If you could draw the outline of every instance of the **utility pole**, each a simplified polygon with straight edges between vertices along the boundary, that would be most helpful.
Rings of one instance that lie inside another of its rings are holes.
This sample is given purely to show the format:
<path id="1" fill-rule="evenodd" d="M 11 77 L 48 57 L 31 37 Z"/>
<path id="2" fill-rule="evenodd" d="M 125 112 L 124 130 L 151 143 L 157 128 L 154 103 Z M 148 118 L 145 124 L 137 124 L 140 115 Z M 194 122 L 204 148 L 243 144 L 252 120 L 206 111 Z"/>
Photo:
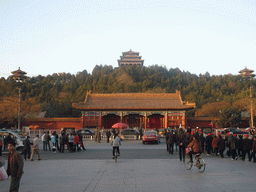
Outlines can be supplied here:
<path id="1" fill-rule="evenodd" d="M 21 88 L 16 88 L 19 90 L 19 94 L 18 107 L 18 130 L 20 130 L 21 126 L 20 128 L 21 122 Z"/>
<path id="2" fill-rule="evenodd" d="M 251 107 L 251 127 L 254 127 L 253 112 L 253 106 L 252 93 L 252 85 L 250 88 L 250 93 Z"/>

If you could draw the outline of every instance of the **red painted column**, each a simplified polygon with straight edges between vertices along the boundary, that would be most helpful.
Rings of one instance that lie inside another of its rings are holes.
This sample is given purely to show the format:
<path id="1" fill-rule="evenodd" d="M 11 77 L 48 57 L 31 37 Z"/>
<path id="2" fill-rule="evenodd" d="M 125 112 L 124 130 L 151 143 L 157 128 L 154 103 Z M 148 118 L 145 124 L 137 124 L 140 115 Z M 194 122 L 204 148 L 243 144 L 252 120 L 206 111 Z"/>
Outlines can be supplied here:
<path id="1" fill-rule="evenodd" d="M 102 129 L 102 112 L 100 112 L 99 123 L 99 129 Z"/>

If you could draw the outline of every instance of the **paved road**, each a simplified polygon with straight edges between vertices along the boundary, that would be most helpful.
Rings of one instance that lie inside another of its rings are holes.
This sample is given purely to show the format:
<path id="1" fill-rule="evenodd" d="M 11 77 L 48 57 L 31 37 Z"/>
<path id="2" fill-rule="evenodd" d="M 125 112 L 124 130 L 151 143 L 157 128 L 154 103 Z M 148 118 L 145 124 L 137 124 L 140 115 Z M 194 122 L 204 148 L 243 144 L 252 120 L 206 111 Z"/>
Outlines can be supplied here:
<path id="1" fill-rule="evenodd" d="M 251 191 L 256 191 L 255 179 L 256 177 L 256 164 L 250 162 L 238 160 L 233 162 L 228 158 L 221 159 L 221 158 L 204 156 L 207 164 L 205 173 L 201 173 L 194 167 L 190 170 L 186 170 L 183 163 L 178 160 L 178 153 L 176 152 L 172 156 L 166 152 L 164 143 L 157 145 L 142 145 L 140 141 L 130 142 L 123 142 L 121 147 L 122 153 L 116 164 L 109 156 L 111 149 L 108 144 L 104 142 L 99 144 L 87 141 L 87 151 L 83 151 L 76 153 L 53 154 L 50 152 L 42 152 L 42 161 L 25 161 L 24 174 L 21 181 L 20 192 L 39 192 L 44 191 L 77 192 L 113 192 L 117 191 L 128 192 L 178 191 L 190 191 L 194 192 L 203 191 L 220 191 L 224 192 Z M 7 192 L 9 187 L 10 180 L 0 182 L 0 192 Z"/>

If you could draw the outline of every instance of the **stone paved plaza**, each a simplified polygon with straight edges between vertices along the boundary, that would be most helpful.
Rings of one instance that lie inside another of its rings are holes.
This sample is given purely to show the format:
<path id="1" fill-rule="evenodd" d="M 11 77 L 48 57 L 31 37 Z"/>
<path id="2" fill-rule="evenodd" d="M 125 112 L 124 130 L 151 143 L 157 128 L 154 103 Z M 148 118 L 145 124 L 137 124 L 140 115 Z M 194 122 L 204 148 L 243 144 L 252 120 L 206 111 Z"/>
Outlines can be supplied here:
<path id="1" fill-rule="evenodd" d="M 191 170 L 186 170 L 183 163 L 178 160 L 178 154 L 176 151 L 173 156 L 168 154 L 171 158 L 160 158 L 131 159 L 121 158 L 122 153 L 116 164 L 112 158 L 104 159 L 52 159 L 37 161 L 25 161 L 24 174 L 21 181 L 20 192 L 41 192 L 45 191 L 54 192 L 69 192 L 73 191 L 82 192 L 132 192 L 136 191 L 141 192 L 166 191 L 193 191 L 191 192 L 206 191 L 208 192 L 213 191 L 231 192 L 242 191 L 256 191 L 255 181 L 256 177 L 256 164 L 251 162 L 238 160 L 233 162 L 228 158 L 210 157 L 203 155 L 207 164 L 206 169 L 204 173 L 199 173 L 197 168 L 193 166 Z M 166 145 L 150 145 L 128 144 L 125 146 L 123 142 L 123 149 L 132 150 L 137 146 L 142 152 L 144 148 L 151 148 L 155 150 L 163 150 Z M 108 148 L 108 144 L 103 143 L 99 144 L 95 144 L 87 145 L 87 151 L 82 151 L 78 153 L 85 154 L 103 147 Z M 10 180 L 0 181 L 0 192 L 7 192 L 9 188 Z"/>

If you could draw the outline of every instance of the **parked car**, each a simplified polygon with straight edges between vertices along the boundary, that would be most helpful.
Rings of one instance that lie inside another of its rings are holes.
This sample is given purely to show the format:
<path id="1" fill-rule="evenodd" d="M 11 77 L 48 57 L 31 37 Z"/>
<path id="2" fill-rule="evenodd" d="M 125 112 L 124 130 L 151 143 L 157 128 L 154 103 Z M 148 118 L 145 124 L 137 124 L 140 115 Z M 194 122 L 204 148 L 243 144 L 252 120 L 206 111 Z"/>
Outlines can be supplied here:
<path id="1" fill-rule="evenodd" d="M 4 149 L 4 144 L 5 144 L 4 140 L 10 133 L 11 135 L 11 136 L 16 142 L 16 150 L 21 153 L 23 150 L 23 148 L 24 146 L 22 141 L 24 140 L 18 135 L 20 134 L 15 133 L 5 129 L 1 129 L 0 132 L 0 140 L 2 141 L 3 147 L 2 149 Z"/>
<path id="2" fill-rule="evenodd" d="M 87 128 L 82 128 L 76 131 L 79 132 L 77 131 L 81 130 L 81 134 L 84 136 L 94 136 L 95 135 L 95 131 L 93 129 Z"/>
<path id="3" fill-rule="evenodd" d="M 159 144 L 160 142 L 160 138 L 159 134 L 155 131 L 148 131 L 144 132 L 144 134 L 142 138 L 143 142 L 144 145 L 146 142 L 151 142 Z"/>
<path id="4" fill-rule="evenodd" d="M 138 139 L 139 135 L 139 132 L 137 130 L 129 129 L 125 129 L 121 131 L 120 134 L 120 139 L 124 140 L 125 139 Z"/>
<path id="5" fill-rule="evenodd" d="M 224 128 L 223 130 L 219 130 L 217 131 L 221 134 L 224 134 L 230 132 L 234 133 L 232 134 L 241 135 L 239 134 L 243 135 L 246 134 L 250 134 L 250 132 L 245 130 L 241 130 L 237 128 Z"/>

